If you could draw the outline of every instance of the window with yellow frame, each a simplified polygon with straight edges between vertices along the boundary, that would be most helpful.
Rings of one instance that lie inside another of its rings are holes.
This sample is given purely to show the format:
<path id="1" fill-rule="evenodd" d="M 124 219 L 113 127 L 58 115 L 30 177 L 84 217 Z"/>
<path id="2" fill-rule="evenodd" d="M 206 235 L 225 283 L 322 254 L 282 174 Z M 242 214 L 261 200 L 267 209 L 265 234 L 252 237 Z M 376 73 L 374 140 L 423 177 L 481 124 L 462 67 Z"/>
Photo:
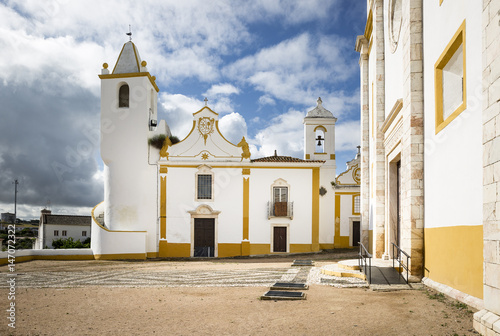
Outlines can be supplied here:
<path id="1" fill-rule="evenodd" d="M 462 112 L 466 109 L 466 55 L 465 32 L 465 19 L 457 31 L 440 56 L 435 65 L 435 129 L 436 135 L 450 123 Z"/>
<path id="2" fill-rule="evenodd" d="M 357 195 L 353 195 L 352 198 L 352 214 L 355 215 L 360 215 L 360 196 L 359 194 Z"/>

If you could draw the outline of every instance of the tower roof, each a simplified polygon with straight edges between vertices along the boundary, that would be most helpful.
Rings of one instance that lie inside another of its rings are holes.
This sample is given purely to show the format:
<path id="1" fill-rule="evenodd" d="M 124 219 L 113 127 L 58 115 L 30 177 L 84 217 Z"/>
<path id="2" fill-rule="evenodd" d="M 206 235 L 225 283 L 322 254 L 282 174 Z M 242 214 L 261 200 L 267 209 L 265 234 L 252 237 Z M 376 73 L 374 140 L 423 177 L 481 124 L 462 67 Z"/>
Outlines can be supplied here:
<path id="1" fill-rule="evenodd" d="M 317 101 L 317 106 L 313 109 L 307 113 L 306 118 L 325 118 L 336 119 L 331 112 L 326 109 L 322 106 L 322 101 L 320 97 L 319 97 Z"/>
<path id="2" fill-rule="evenodd" d="M 138 50 L 133 42 L 129 41 L 130 42 L 125 43 L 121 51 L 114 69 L 112 73 L 115 74 L 132 73 L 136 73 L 141 71 L 141 59 Z"/>

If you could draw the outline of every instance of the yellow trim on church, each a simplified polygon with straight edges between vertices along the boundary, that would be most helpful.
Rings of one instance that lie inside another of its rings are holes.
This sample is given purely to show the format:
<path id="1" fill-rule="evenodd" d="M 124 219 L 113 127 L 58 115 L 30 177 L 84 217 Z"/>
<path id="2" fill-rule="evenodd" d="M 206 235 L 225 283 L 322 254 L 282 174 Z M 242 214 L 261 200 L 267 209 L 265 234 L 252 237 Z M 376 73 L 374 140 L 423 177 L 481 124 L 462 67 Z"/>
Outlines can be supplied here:
<path id="1" fill-rule="evenodd" d="M 166 181 L 167 177 L 165 176 L 161 176 L 160 179 L 160 239 L 166 239 L 166 189 L 167 191 Z"/>
<path id="2" fill-rule="evenodd" d="M 95 217 L 94 212 L 97 207 L 98 206 L 105 202 L 101 202 L 98 204 L 92 209 L 91 214 L 93 222 L 97 225 L 102 229 L 108 232 L 129 232 L 144 233 L 148 231 L 135 231 L 117 230 L 112 230 L 108 229 L 100 224 Z"/>
<path id="3" fill-rule="evenodd" d="M 152 85 L 158 93 L 159 89 L 155 82 L 155 81 L 149 72 L 139 72 L 137 73 L 133 73 L 113 74 L 104 74 L 98 75 L 100 79 L 112 79 L 121 78 L 140 77 L 148 77 Z"/>
<path id="4" fill-rule="evenodd" d="M 435 134 L 438 134 L 442 130 L 463 112 L 467 107 L 467 91 L 466 62 L 466 21 L 464 20 L 443 52 L 435 64 Z M 462 103 L 444 120 L 443 97 L 444 93 L 443 82 L 443 70 L 460 46 L 462 46 L 463 52 L 462 60 L 463 64 L 463 74 L 462 83 L 463 90 Z"/>
<path id="5" fill-rule="evenodd" d="M 475 226 L 457 226 L 433 228 L 424 228 L 424 243 L 425 259 L 424 276 L 435 281 L 446 285 L 465 293 L 481 299 L 483 298 L 483 225 L 477 225 Z"/>
<path id="6" fill-rule="evenodd" d="M 312 173 L 312 247 L 312 251 L 319 251 L 319 216 L 320 212 L 319 201 L 320 193 L 319 195 L 320 181 L 320 168 L 313 168 Z"/>
<path id="7" fill-rule="evenodd" d="M 249 192 L 250 187 L 249 184 L 249 177 L 247 178 L 243 177 L 243 240 L 248 240 L 249 238 L 249 197 L 250 199 Z"/>

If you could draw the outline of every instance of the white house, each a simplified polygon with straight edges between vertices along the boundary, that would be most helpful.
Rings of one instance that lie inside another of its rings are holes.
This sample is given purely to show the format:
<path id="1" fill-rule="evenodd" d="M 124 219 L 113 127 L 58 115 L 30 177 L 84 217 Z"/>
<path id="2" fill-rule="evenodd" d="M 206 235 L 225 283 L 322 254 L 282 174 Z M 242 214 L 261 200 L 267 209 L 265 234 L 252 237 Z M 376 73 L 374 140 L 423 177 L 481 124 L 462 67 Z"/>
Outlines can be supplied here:
<path id="1" fill-rule="evenodd" d="M 43 209 L 41 212 L 40 223 L 38 231 L 38 236 L 35 242 L 35 249 L 53 248 L 52 243 L 54 240 L 61 239 L 67 239 L 71 237 L 74 241 L 79 240 L 82 242 L 90 237 L 91 237 L 91 216 L 61 215 L 52 215 L 50 210 Z"/>
<path id="2" fill-rule="evenodd" d="M 158 123 L 156 109 L 158 88 L 133 43 L 126 42 L 112 72 L 104 63 L 101 76 L 101 154 L 105 167 L 105 190 L 104 201 L 93 209 L 92 249 L 96 258 L 194 257 L 199 256 L 220 257 L 277 253 L 311 252 L 334 248 L 335 222 L 335 193 L 331 182 L 335 180 L 335 117 L 323 107 L 321 100 L 304 118 L 304 159 L 276 155 L 269 157 L 253 159 L 244 136 L 237 144 L 230 143 L 219 130 L 219 115 L 205 104 L 199 111 L 193 111 L 192 129 L 185 139 L 175 144 L 170 143 L 170 131 L 164 120 Z M 167 136 L 160 150 L 148 144 L 148 139 L 161 134 Z"/>

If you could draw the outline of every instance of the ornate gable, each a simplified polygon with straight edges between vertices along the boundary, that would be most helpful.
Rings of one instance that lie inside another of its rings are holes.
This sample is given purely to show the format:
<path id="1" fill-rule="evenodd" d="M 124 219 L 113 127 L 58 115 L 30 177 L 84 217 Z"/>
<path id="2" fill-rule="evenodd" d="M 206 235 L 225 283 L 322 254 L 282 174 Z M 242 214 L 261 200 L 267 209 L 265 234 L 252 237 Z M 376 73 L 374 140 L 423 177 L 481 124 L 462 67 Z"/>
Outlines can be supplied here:
<path id="1" fill-rule="evenodd" d="M 218 122 L 218 114 L 212 110 L 207 105 L 197 112 L 193 113 L 193 126 L 187 137 L 178 143 L 173 145 L 167 141 L 162 148 L 160 156 L 160 160 L 176 161 L 199 161 L 203 162 L 210 161 L 233 161 L 238 162 L 251 159 L 248 144 L 243 136 L 240 142 L 236 145 L 225 139 L 219 129 Z"/>

